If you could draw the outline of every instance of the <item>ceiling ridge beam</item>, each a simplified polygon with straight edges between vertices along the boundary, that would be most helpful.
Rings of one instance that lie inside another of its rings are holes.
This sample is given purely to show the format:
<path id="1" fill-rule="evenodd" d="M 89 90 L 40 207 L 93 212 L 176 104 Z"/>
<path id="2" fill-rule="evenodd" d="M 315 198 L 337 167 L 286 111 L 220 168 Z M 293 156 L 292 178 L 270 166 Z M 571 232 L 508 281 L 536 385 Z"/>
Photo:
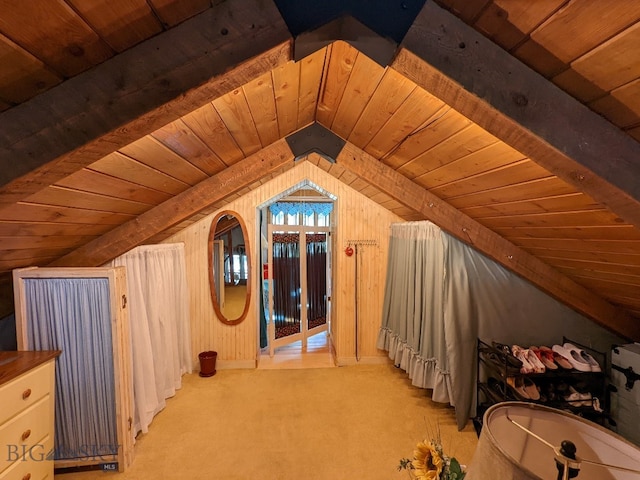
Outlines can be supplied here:
<path id="1" fill-rule="evenodd" d="M 592 291 L 583 287 L 551 267 L 466 215 L 415 183 L 352 144 L 347 142 L 337 159 L 336 163 L 404 205 L 418 212 L 456 238 L 487 256 L 558 300 L 617 334 L 635 341 L 640 340 L 640 324 L 625 311 L 611 304 Z"/>
<path id="2" fill-rule="evenodd" d="M 293 155 L 286 142 L 282 139 L 229 167 L 223 171 L 201 182 L 131 220 L 121 225 L 53 262 L 48 266 L 100 266 L 148 240 L 163 231 L 185 220 L 230 195 L 240 191 L 293 161 Z"/>
<path id="3" fill-rule="evenodd" d="M 626 222 L 640 227 L 640 165 L 640 143 L 566 93 L 457 18 L 432 2 L 427 2 L 406 35 L 391 67 L 458 111 L 493 135 L 519 151 L 552 173 L 603 204 Z"/>
<path id="4" fill-rule="evenodd" d="M 214 99 L 291 60 L 291 36 L 274 3 L 257 0 L 235 0 L 217 5 L 171 29 L 147 40 L 22 104 L 0 114 L 0 190 L 0 194 L 11 192 L 11 201 L 17 201 L 120 148 Z"/>

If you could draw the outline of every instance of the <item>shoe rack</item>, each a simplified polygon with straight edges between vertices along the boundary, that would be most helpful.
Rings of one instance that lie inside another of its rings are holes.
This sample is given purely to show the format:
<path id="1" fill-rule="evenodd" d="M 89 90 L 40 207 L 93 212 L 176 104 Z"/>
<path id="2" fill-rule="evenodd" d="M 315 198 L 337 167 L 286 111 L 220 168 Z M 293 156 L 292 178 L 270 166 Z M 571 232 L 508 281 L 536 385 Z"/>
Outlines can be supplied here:
<path id="1" fill-rule="evenodd" d="M 487 342 L 477 339 L 477 415 L 473 422 L 478 433 L 481 427 L 483 414 L 491 405 L 505 401 L 521 401 L 537 403 L 569 412 L 603 425 L 609 414 L 609 403 L 606 373 L 606 354 L 595 350 L 564 337 L 561 344 L 570 343 L 583 350 L 598 362 L 601 371 L 580 371 L 574 368 L 570 369 L 558 368 L 554 370 L 548 369 L 541 373 L 521 373 L 522 362 L 506 351 L 511 345 L 506 346 L 495 342 Z"/>

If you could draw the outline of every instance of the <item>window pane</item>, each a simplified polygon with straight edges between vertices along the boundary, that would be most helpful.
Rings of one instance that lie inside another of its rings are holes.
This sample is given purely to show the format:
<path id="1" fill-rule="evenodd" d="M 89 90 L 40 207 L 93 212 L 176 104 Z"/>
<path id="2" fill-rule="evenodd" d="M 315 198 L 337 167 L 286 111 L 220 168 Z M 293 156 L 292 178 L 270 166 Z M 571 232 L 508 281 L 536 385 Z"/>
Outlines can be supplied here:
<path id="1" fill-rule="evenodd" d="M 311 212 L 311 213 L 304 216 L 304 225 L 307 226 L 314 226 L 315 224 L 315 217 L 314 213 Z"/>
<path id="2" fill-rule="evenodd" d="M 272 223 L 278 225 L 283 225 L 284 223 L 284 212 L 280 212 L 276 215 L 272 215 Z"/>

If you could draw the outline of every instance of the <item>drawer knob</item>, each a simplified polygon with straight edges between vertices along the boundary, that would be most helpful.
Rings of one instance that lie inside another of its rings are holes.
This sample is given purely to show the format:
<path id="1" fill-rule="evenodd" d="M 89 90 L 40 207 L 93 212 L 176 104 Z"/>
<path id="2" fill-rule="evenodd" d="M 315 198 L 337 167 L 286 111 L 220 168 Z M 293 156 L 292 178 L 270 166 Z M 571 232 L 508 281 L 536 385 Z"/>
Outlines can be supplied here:
<path id="1" fill-rule="evenodd" d="M 31 479 L 31 475 L 32 474 L 29 473 L 25 474 L 22 478 L 22 480 L 29 480 Z"/>
<path id="2" fill-rule="evenodd" d="M 25 400 L 29 398 L 32 392 L 31 389 L 27 389 L 23 392 L 22 396 L 23 400 Z"/>
<path id="3" fill-rule="evenodd" d="M 31 434 L 31 430 L 29 429 L 28 429 L 22 433 L 21 437 L 22 441 L 24 441 L 28 439 Z"/>

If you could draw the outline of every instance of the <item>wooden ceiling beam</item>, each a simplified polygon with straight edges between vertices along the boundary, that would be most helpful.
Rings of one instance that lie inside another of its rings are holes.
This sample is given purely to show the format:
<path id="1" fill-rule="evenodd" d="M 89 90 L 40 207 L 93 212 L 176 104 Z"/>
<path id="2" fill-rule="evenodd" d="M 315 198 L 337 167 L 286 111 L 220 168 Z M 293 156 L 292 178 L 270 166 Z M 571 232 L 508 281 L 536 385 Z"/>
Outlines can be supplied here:
<path id="1" fill-rule="evenodd" d="M 14 203 L 191 111 L 290 60 L 292 45 L 291 36 L 275 4 L 259 0 L 235 0 L 217 5 L 177 26 L 130 49 L 28 101 L 0 114 L 0 191 L 2 203 Z"/>
<path id="2" fill-rule="evenodd" d="M 625 311 L 609 303 L 593 292 L 583 287 L 466 215 L 352 144 L 347 143 L 336 160 L 336 164 L 345 168 L 357 176 L 408 207 L 418 212 L 450 234 L 497 262 L 509 270 L 522 277 L 550 295 L 617 334 L 635 341 L 640 341 L 640 324 Z"/>
<path id="3" fill-rule="evenodd" d="M 603 204 L 626 222 L 640 228 L 640 144 L 603 118 L 586 107 L 463 22 L 434 3 L 427 2 L 404 39 L 395 59 L 390 66 L 491 133 L 551 172 Z"/>
<path id="4" fill-rule="evenodd" d="M 285 140 L 281 139 L 257 153 L 248 157 L 155 207 L 51 263 L 49 266 L 99 266 L 141 244 L 163 231 L 183 221 L 214 204 L 258 181 L 294 161 L 294 157 Z"/>

